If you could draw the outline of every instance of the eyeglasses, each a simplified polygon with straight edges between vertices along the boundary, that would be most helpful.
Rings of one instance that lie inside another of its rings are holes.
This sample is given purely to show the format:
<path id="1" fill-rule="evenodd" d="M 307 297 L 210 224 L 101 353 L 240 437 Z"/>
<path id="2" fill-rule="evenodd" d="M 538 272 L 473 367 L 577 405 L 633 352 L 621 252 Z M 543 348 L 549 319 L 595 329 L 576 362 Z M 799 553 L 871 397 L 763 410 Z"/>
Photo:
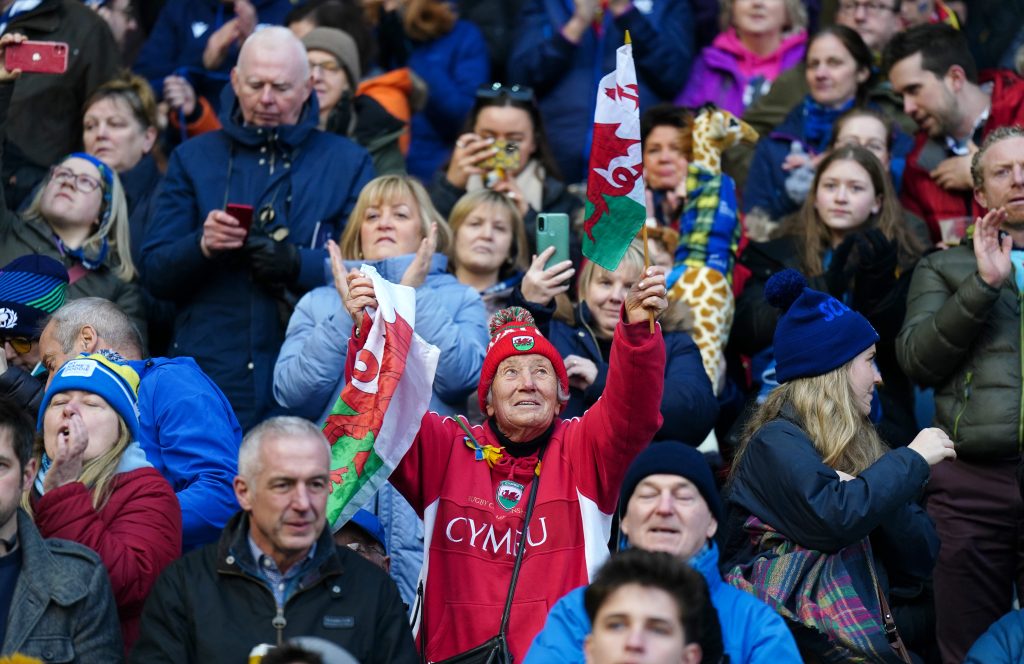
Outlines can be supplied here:
<path id="1" fill-rule="evenodd" d="M 51 180 L 60 184 L 71 181 L 77 190 L 83 193 L 91 193 L 101 187 L 101 182 L 97 179 L 87 174 L 79 174 L 66 167 L 58 166 L 53 166 L 50 170 L 50 176 Z"/>
<path id="2" fill-rule="evenodd" d="M 342 67 L 334 60 L 326 60 L 321 62 L 317 62 L 309 61 L 308 64 L 311 73 L 319 68 L 321 72 L 332 73 L 338 72 Z"/>
<path id="3" fill-rule="evenodd" d="M 503 95 L 515 101 L 521 101 L 530 102 L 534 101 L 534 94 L 532 88 L 524 85 L 515 84 L 507 86 L 499 82 L 495 82 L 488 85 L 484 85 L 478 88 L 476 95 L 476 99 L 494 99 Z"/>
<path id="4" fill-rule="evenodd" d="M 33 343 L 33 340 L 26 337 L 3 337 L 3 343 L 10 344 L 16 353 L 20 355 L 25 354 L 31 351 Z"/>
<path id="5" fill-rule="evenodd" d="M 382 558 L 386 557 L 386 553 L 382 547 L 378 544 L 365 545 L 358 542 L 351 542 L 346 544 L 348 548 L 365 557 L 371 552 Z"/>
<path id="6" fill-rule="evenodd" d="M 877 2 L 872 1 L 862 2 L 858 2 L 854 0 L 844 0 L 839 3 L 838 8 L 839 13 L 846 14 L 855 14 L 858 8 L 863 8 L 867 14 L 878 14 L 884 11 L 891 12 L 899 11 L 893 6 L 887 5 Z"/>

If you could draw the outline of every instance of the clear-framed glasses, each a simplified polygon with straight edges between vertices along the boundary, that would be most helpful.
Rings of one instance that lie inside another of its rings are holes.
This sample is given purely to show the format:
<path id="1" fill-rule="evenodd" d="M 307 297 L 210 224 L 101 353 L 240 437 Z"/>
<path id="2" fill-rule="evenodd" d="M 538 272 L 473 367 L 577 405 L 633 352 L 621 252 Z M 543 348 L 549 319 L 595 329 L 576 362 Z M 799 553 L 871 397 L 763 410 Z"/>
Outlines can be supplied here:
<path id="1" fill-rule="evenodd" d="M 80 174 L 76 173 L 70 169 L 62 166 L 53 166 L 50 170 L 50 179 L 60 184 L 67 182 L 72 182 L 76 189 L 83 193 L 90 193 L 97 190 L 101 187 L 101 183 L 98 179 L 87 174 Z"/>
<path id="2" fill-rule="evenodd" d="M 341 67 L 336 61 L 332 59 L 316 62 L 312 61 L 308 61 L 309 68 L 311 73 L 319 68 L 324 73 L 334 73 L 339 71 Z"/>
<path id="3" fill-rule="evenodd" d="M 894 6 L 871 0 L 866 1 L 850 0 L 842 0 L 838 6 L 839 13 L 846 14 L 855 14 L 857 10 L 862 8 L 869 14 L 879 14 L 883 12 L 894 12 L 898 11 Z"/>

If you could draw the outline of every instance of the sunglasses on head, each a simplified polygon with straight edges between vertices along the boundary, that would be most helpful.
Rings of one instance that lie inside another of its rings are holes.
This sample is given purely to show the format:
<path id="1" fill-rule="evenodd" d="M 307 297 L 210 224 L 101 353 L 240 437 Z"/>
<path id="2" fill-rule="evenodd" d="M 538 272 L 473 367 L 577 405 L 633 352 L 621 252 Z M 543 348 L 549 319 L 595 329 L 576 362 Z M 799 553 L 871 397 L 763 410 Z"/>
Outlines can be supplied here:
<path id="1" fill-rule="evenodd" d="M 4 337 L 2 341 L 6 344 L 10 344 L 16 353 L 21 354 L 27 353 L 32 349 L 33 340 L 26 337 Z"/>
<path id="2" fill-rule="evenodd" d="M 513 100 L 518 101 L 532 102 L 534 99 L 534 94 L 532 88 L 524 85 L 515 84 L 507 86 L 499 82 L 496 82 L 491 84 L 482 86 L 476 91 L 476 99 L 494 99 L 504 95 Z"/>

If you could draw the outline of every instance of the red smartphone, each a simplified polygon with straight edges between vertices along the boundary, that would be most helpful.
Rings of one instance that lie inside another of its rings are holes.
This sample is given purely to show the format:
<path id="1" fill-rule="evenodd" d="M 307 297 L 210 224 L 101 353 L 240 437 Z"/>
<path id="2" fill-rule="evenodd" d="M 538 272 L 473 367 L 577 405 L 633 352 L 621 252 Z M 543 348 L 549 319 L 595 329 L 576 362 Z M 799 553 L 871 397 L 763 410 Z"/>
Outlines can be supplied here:
<path id="1" fill-rule="evenodd" d="M 4 66 L 9 72 L 18 69 L 23 72 L 61 74 L 66 72 L 68 64 L 68 44 L 61 42 L 33 41 L 26 41 L 18 44 L 9 44 L 5 50 Z"/>
<path id="2" fill-rule="evenodd" d="M 235 218 L 239 223 L 241 227 L 245 228 L 248 233 L 252 224 L 254 208 L 250 205 L 229 203 L 226 208 L 225 212 Z"/>

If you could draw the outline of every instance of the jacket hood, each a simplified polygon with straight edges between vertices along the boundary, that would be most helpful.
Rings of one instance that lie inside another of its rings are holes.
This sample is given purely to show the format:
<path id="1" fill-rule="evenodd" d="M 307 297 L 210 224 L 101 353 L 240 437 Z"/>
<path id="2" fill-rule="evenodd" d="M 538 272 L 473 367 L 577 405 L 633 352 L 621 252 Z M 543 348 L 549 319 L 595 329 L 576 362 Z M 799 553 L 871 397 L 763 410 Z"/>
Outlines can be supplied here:
<path id="1" fill-rule="evenodd" d="M 738 60 L 744 64 L 747 69 L 780 63 L 788 59 L 798 59 L 802 56 L 807 40 L 807 33 L 803 30 L 784 37 L 775 51 L 764 56 L 751 52 L 742 42 L 735 28 L 731 28 L 727 31 L 719 34 L 706 51 L 706 58 L 710 64 L 719 65 L 720 62 Z"/>
<path id="2" fill-rule="evenodd" d="M 245 126 L 239 102 L 231 85 L 224 86 L 221 96 L 221 109 L 219 117 L 223 130 L 232 140 L 247 146 L 257 146 L 270 142 L 277 142 L 291 148 L 301 145 L 317 131 L 319 109 L 316 96 L 311 89 L 309 97 L 303 106 L 297 122 L 292 125 L 280 125 L 276 127 Z"/>

